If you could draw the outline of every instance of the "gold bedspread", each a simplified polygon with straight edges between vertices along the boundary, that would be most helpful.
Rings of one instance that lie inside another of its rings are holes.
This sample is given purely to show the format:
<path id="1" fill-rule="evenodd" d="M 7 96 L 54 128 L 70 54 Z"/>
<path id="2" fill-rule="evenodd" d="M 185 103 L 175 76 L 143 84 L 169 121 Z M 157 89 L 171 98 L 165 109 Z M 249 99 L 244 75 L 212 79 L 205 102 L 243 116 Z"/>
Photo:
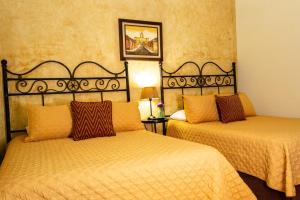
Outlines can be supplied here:
<path id="1" fill-rule="evenodd" d="M 171 120 L 168 124 L 168 131 L 167 135 L 174 137 L 192 141 L 212 146 L 218 149 L 237 170 L 267 181 L 266 182 L 269 187 L 279 191 L 285 192 L 287 196 L 295 196 L 295 185 L 300 185 L 300 119 L 281 118 L 277 117 L 256 116 L 254 117 L 248 117 L 246 121 L 241 121 L 224 124 L 218 121 L 214 122 L 209 122 L 197 124 L 191 124 L 186 122 Z"/>
<path id="2" fill-rule="evenodd" d="M 24 137 L 17 137 L 10 143 L 0 170 L 0 199 L 130 199 L 229 199 L 256 199 L 251 191 L 239 177 L 235 170 L 224 157 L 215 149 L 208 146 L 158 135 L 145 131 L 120 132 L 114 137 L 88 139 L 76 142 L 71 139 L 61 139 L 38 142 L 24 143 Z"/>

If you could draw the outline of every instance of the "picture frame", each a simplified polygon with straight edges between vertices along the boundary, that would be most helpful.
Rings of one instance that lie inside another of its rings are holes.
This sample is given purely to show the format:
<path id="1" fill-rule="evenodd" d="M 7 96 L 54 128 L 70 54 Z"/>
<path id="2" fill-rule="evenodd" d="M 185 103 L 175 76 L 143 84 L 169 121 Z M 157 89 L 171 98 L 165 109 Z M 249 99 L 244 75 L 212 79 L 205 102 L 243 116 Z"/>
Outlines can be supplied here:
<path id="1" fill-rule="evenodd" d="M 137 20 L 125 19 L 119 19 L 119 33 L 120 55 L 120 60 L 130 60 L 128 59 L 136 60 L 156 60 L 163 61 L 163 53 L 162 22 L 154 22 Z"/>

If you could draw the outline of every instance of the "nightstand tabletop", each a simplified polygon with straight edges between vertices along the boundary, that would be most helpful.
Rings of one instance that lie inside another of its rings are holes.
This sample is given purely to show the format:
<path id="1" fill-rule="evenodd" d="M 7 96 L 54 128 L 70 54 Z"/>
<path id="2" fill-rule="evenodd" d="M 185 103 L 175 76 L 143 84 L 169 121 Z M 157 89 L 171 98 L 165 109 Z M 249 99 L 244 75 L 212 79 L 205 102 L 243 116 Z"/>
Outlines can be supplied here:
<path id="1" fill-rule="evenodd" d="M 166 122 L 170 119 L 167 117 L 163 117 L 165 118 L 160 118 L 148 119 L 142 120 L 142 123 L 159 123 Z"/>
<path id="2" fill-rule="evenodd" d="M 142 123 L 146 124 L 150 124 L 154 125 L 154 132 L 157 133 L 157 131 L 156 124 L 161 123 L 162 123 L 163 133 L 163 135 L 166 135 L 166 122 L 168 122 L 169 118 L 167 117 L 163 117 L 165 118 L 160 118 L 148 119 L 142 120 Z"/>

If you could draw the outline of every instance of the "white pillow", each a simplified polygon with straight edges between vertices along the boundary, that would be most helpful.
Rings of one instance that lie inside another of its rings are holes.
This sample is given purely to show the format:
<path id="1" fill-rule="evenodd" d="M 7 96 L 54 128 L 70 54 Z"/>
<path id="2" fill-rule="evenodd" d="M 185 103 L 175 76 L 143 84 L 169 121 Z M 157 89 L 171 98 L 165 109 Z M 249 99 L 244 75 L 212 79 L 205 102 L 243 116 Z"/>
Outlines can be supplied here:
<path id="1" fill-rule="evenodd" d="M 184 110 L 181 110 L 177 111 L 170 116 L 171 120 L 172 119 L 183 121 L 186 121 L 186 117 L 185 112 Z"/>

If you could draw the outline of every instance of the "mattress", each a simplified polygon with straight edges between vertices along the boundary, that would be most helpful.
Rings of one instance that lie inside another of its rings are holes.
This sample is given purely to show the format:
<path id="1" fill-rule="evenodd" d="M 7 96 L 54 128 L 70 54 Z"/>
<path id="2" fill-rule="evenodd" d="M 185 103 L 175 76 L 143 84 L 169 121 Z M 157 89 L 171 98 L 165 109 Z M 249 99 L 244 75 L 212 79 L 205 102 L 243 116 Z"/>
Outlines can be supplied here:
<path id="1" fill-rule="evenodd" d="M 17 137 L 11 141 L 0 169 L 0 199 L 223 199 L 254 199 L 256 198 L 224 156 L 215 149 L 208 146 L 158 135 L 145 131 L 118 132 L 116 137 L 95 138 L 79 141 L 74 141 L 70 138 L 36 142 L 24 143 L 24 136 Z"/>
<path id="2" fill-rule="evenodd" d="M 212 146 L 218 149 L 237 170 L 264 180 L 270 188 L 280 191 L 285 192 L 286 196 L 296 196 L 295 185 L 300 185 L 300 119 L 283 118 L 264 116 L 255 116 L 253 117 L 248 117 L 247 120 L 234 122 L 225 124 L 218 121 L 195 124 L 191 124 L 187 122 L 173 120 L 169 121 L 167 135 L 174 137 Z"/>

